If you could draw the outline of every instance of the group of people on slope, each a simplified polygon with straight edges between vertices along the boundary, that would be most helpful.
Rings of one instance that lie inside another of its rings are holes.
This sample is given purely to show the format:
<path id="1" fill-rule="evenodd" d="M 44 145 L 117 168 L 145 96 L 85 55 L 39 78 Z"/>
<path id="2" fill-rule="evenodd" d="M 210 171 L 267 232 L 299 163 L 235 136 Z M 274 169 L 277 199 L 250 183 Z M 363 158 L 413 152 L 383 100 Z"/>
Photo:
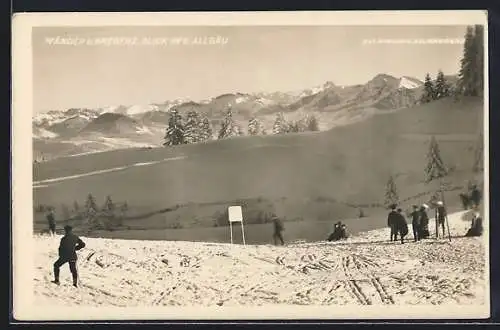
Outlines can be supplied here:
<path id="1" fill-rule="evenodd" d="M 429 227 L 429 217 L 427 213 L 429 207 L 427 204 L 423 204 L 419 207 L 418 205 L 413 205 L 413 209 L 410 214 L 414 240 L 416 242 L 421 240 L 430 236 Z M 388 216 L 388 226 L 390 229 L 390 241 L 396 241 L 399 234 L 402 243 L 404 243 L 404 238 L 409 232 L 407 222 L 401 208 L 397 208 L 396 204 L 391 205 L 391 210 Z M 443 237 L 445 236 L 445 228 L 446 210 L 442 201 L 438 201 L 436 204 L 436 216 L 437 222 L 436 233 L 436 237 L 439 237 L 439 228 L 441 228 Z"/>

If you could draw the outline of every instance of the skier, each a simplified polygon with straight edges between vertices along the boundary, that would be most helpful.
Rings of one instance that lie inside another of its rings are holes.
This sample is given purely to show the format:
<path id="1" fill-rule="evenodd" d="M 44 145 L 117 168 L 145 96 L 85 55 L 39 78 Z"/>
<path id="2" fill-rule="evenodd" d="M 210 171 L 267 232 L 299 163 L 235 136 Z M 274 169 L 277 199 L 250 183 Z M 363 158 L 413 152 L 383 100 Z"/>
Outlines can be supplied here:
<path id="1" fill-rule="evenodd" d="M 421 237 L 420 236 L 421 231 L 420 220 L 420 214 L 417 205 L 413 205 L 413 210 L 410 215 L 412 219 L 412 225 L 414 240 L 415 242 L 419 241 Z"/>
<path id="2" fill-rule="evenodd" d="M 443 237 L 445 237 L 445 224 L 446 210 L 442 201 L 438 201 L 437 204 L 436 215 L 436 219 L 437 223 L 436 224 L 436 238 L 440 237 L 439 236 L 439 227 L 442 227 Z"/>
<path id="3" fill-rule="evenodd" d="M 424 204 L 420 207 L 420 227 L 421 231 L 419 237 L 422 238 L 428 238 L 429 236 L 429 231 L 428 227 L 429 219 L 427 213 L 428 205 Z"/>
<path id="4" fill-rule="evenodd" d="M 396 229 L 399 234 L 401 238 L 401 243 L 404 244 L 404 238 L 408 233 L 408 228 L 406 220 L 403 214 L 402 213 L 402 209 L 400 208 L 397 209 L 397 214 Z"/>
<path id="5" fill-rule="evenodd" d="M 59 279 L 60 267 L 67 262 L 69 263 L 69 267 L 72 274 L 73 282 L 73 287 L 78 287 L 77 257 L 76 251 L 77 251 L 85 247 L 85 243 L 77 236 L 72 232 L 72 227 L 68 225 L 64 226 L 65 234 L 61 239 L 59 247 L 59 256 L 58 260 L 54 263 L 53 267 L 54 273 L 54 279 L 53 283 L 60 285 Z"/>
<path id="6" fill-rule="evenodd" d="M 387 224 L 390 229 L 390 241 L 396 241 L 397 239 L 397 230 L 398 214 L 396 211 L 397 206 L 396 204 L 392 204 L 391 206 L 391 210 L 388 216 Z"/>
<path id="7" fill-rule="evenodd" d="M 284 241 L 282 233 L 283 230 L 284 232 L 284 226 L 281 220 L 275 215 L 273 215 L 272 220 L 273 220 L 274 228 L 273 238 L 274 240 L 274 244 L 277 245 L 278 241 L 279 239 L 282 245 L 284 245 Z"/>
<path id="8" fill-rule="evenodd" d="M 56 224 L 54 214 L 54 210 L 51 208 L 49 211 L 49 212 L 46 217 L 49 225 L 49 232 L 51 236 L 54 236 L 56 232 Z"/>

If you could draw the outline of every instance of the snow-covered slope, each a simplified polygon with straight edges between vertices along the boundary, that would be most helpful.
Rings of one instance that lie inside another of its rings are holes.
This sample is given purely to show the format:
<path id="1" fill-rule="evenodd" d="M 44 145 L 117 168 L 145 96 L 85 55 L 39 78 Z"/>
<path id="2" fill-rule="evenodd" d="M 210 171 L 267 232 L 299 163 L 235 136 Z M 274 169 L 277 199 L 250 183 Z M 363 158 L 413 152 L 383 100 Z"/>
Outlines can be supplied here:
<path id="1" fill-rule="evenodd" d="M 71 286 L 71 277 L 67 268 L 61 268 L 61 286 L 52 285 L 52 263 L 56 260 L 59 237 L 34 236 L 35 267 L 33 280 L 35 301 L 38 306 L 134 306 L 143 307 L 166 306 L 211 306 L 322 305 L 445 305 L 449 307 L 467 305 L 471 310 L 485 303 L 488 276 L 485 270 L 485 238 L 462 238 L 470 222 L 462 220 L 464 211 L 449 216 L 452 241 L 432 238 L 415 243 L 410 240 L 406 244 L 388 242 L 389 232 L 386 228 L 364 233 L 343 242 L 291 243 L 284 247 L 264 246 L 251 246 L 173 241 L 144 241 L 83 238 L 88 246 L 79 253 L 80 288 L 76 289 Z M 435 228 L 432 220 L 429 228 Z"/>
<path id="2" fill-rule="evenodd" d="M 404 76 L 405 77 L 401 77 L 399 84 L 399 88 L 413 89 L 418 88 L 423 85 L 423 82 L 415 78 L 408 77 Z"/>

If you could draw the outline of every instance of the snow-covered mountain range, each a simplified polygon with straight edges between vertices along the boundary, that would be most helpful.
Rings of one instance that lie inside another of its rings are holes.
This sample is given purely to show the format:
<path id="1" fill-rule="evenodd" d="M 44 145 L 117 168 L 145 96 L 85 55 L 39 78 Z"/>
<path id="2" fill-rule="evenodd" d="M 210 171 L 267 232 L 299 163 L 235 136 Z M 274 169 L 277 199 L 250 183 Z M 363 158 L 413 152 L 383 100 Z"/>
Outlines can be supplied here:
<path id="1" fill-rule="evenodd" d="M 91 152 L 95 150 L 101 150 L 102 140 L 107 139 L 104 148 L 114 148 L 110 141 L 119 141 L 115 144 L 122 149 L 124 145 L 138 146 L 160 146 L 169 116 L 168 112 L 173 109 L 184 115 L 191 111 L 195 111 L 208 117 L 213 125 L 217 127 L 228 108 L 232 109 L 234 118 L 245 128 L 250 118 L 257 117 L 268 127 L 272 125 L 277 113 L 282 112 L 290 120 L 298 120 L 308 114 L 313 113 L 320 118 L 320 129 L 327 129 L 337 125 L 339 121 L 348 122 L 351 115 L 362 116 L 364 110 L 387 110 L 411 106 L 417 102 L 422 89 L 423 82 L 415 78 L 405 77 L 398 78 L 385 74 L 379 74 L 365 84 L 346 86 L 339 86 L 330 81 L 318 86 L 298 91 L 284 92 L 232 93 L 223 94 L 207 100 L 197 101 L 182 99 L 170 100 L 160 103 L 137 105 L 116 105 L 93 109 L 73 108 L 62 111 L 54 110 L 37 114 L 32 120 L 35 154 L 53 154 L 52 148 L 58 150 L 58 145 L 64 145 L 65 153 Z"/>

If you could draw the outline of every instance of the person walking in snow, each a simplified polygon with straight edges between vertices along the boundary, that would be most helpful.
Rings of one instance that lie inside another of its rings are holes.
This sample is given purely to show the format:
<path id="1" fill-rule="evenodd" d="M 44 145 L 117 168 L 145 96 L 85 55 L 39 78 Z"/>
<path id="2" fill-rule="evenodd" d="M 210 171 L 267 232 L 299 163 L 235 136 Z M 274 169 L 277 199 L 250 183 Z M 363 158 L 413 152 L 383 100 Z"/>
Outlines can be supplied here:
<path id="1" fill-rule="evenodd" d="M 275 246 L 276 245 L 278 245 L 278 239 L 281 243 L 281 245 L 284 245 L 284 239 L 282 233 L 284 230 L 284 226 L 281 220 L 275 215 L 274 214 L 272 218 L 273 222 L 273 226 L 274 230 L 273 237 Z"/>
<path id="2" fill-rule="evenodd" d="M 392 204 L 391 206 L 391 210 L 388 215 L 387 223 L 389 228 L 390 228 L 390 241 L 396 241 L 397 239 L 397 233 L 398 214 L 396 210 L 397 206 L 396 204 Z"/>
<path id="3" fill-rule="evenodd" d="M 436 213 L 436 238 L 439 238 L 439 227 L 443 228 L 442 229 L 443 237 L 445 237 L 445 224 L 446 210 L 442 201 L 439 201 L 435 204 L 437 204 Z"/>
<path id="4" fill-rule="evenodd" d="M 53 284 L 54 283 L 58 285 L 60 284 L 59 279 L 60 267 L 68 262 L 70 270 L 72 274 L 73 282 L 73 287 L 78 287 L 77 256 L 76 251 L 80 250 L 86 246 L 84 242 L 77 236 L 72 232 L 72 227 L 68 225 L 64 226 L 65 234 L 61 239 L 58 252 L 59 252 L 59 257 L 57 261 L 53 264 L 54 278 Z"/>
<path id="5" fill-rule="evenodd" d="M 53 236 L 55 235 L 56 231 L 56 224 L 55 220 L 54 211 L 53 209 L 50 209 L 49 212 L 46 217 L 48 222 L 49 228 L 49 234 Z"/>
<path id="6" fill-rule="evenodd" d="M 412 225 L 414 241 L 416 242 L 420 240 L 421 236 L 420 235 L 421 231 L 420 220 L 420 213 L 417 205 L 413 205 L 413 210 L 410 214 L 411 220 L 412 218 Z"/>
<path id="7" fill-rule="evenodd" d="M 408 233 L 408 226 L 405 218 L 402 212 L 402 209 L 398 207 L 397 212 L 396 229 L 401 238 L 401 243 L 404 244 L 404 239 L 405 237 Z"/>

